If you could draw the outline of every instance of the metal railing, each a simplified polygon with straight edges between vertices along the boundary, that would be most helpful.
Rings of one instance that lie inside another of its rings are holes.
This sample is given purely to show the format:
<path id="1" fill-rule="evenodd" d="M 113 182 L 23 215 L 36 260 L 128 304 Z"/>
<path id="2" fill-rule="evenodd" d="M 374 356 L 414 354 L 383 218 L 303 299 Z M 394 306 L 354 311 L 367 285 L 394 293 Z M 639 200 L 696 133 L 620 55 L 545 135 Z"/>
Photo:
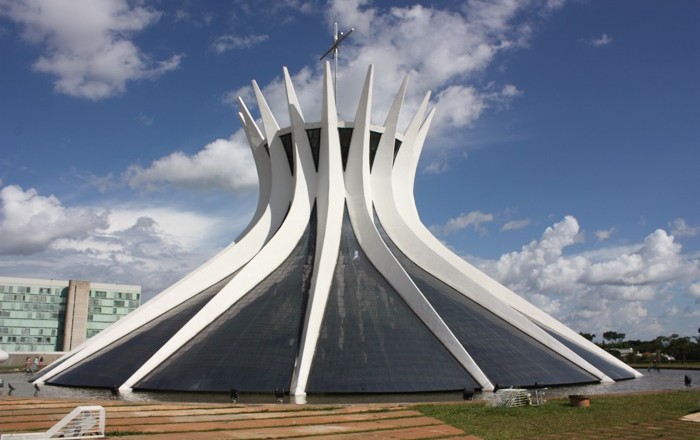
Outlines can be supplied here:
<path id="1" fill-rule="evenodd" d="M 510 388 L 508 389 L 501 389 L 496 391 L 491 399 L 490 406 L 495 407 L 511 407 L 526 406 L 531 404 L 531 395 L 527 389 L 518 389 Z"/>
<path id="2" fill-rule="evenodd" d="M 81 406 L 77 407 L 50 429 L 45 432 L 0 434 L 0 440 L 33 440 L 64 439 L 103 438 L 105 437 L 105 409 L 101 406 Z"/>

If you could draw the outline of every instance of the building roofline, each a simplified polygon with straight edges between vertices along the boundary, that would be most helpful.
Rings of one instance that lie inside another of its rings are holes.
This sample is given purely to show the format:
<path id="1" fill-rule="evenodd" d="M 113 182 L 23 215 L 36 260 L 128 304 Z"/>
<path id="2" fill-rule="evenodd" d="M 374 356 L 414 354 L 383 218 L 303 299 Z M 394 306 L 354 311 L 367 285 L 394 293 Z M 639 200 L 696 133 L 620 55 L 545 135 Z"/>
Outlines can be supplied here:
<path id="1" fill-rule="evenodd" d="M 37 278 L 15 277 L 0 276 L 0 283 L 9 284 L 25 284 L 49 286 L 67 286 L 70 281 L 77 281 L 75 280 L 45 279 Z M 91 288 L 98 288 L 114 290 L 122 290 L 137 291 L 141 293 L 141 285 L 135 285 L 116 283 L 104 283 L 85 280 L 89 282 Z"/>

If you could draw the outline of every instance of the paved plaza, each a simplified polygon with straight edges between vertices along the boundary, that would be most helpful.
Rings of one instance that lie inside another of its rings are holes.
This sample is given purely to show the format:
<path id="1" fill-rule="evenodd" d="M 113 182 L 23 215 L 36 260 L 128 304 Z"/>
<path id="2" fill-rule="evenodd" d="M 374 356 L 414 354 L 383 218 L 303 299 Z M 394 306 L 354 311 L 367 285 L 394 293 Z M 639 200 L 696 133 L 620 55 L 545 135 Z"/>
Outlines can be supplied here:
<path id="1" fill-rule="evenodd" d="M 108 436 L 118 435 L 130 439 L 210 439 L 312 438 L 317 439 L 331 438 L 346 439 L 374 438 L 379 439 L 477 439 L 466 435 L 462 431 L 413 410 L 406 404 L 334 405 L 260 405 L 181 403 L 137 403 L 111 400 L 89 403 L 103 405 L 106 410 L 106 431 Z M 81 402 L 54 399 L 1 397 L 0 402 L 0 433 L 23 432 L 47 430 Z"/>
<path id="2" fill-rule="evenodd" d="M 116 399 L 89 403 L 102 405 L 106 410 L 106 432 L 109 437 L 118 436 L 131 440 L 200 439 L 282 439 L 286 438 L 307 439 L 428 439 L 473 440 L 480 439 L 412 409 L 412 404 L 302 405 L 276 404 L 177 403 L 127 402 Z M 47 430 L 77 406 L 85 404 L 75 400 L 0 396 L 0 433 L 30 432 Z M 536 437 L 540 439 L 657 439 L 700 440 L 700 412 L 677 420 L 663 420 L 653 423 L 620 425 L 611 427 L 592 427 L 587 431 Z"/>

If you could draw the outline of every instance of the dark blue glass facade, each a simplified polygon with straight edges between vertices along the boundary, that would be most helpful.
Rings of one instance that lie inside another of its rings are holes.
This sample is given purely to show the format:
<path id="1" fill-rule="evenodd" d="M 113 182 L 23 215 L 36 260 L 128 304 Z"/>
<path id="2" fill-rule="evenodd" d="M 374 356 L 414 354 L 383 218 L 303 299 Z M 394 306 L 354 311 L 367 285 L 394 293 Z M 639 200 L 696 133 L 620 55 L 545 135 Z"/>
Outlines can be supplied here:
<path id="1" fill-rule="evenodd" d="M 372 263 L 358 243 L 346 209 L 343 221 L 339 254 L 306 389 L 310 393 L 394 393 L 478 389 L 479 385 L 434 335 Z M 226 392 L 233 388 L 243 392 L 271 392 L 277 388 L 289 391 L 302 336 L 314 264 L 316 237 L 316 213 L 314 209 L 305 232 L 288 258 L 268 276 L 134 386 L 135 390 Z M 415 284 L 491 382 L 500 386 L 554 385 L 598 382 L 595 377 L 422 269 L 398 249 L 375 218 L 381 237 Z M 47 381 L 53 385 L 109 388 L 121 385 L 229 283 L 235 283 L 235 273 Z M 551 332 L 553 337 L 615 380 L 633 378 L 631 373 Z"/>
<path id="2" fill-rule="evenodd" d="M 184 345 L 174 354 L 133 387 L 133 389 L 222 392 L 233 388 L 247 392 L 269 392 L 280 388 L 289 391 L 296 357 L 298 352 L 314 261 L 316 233 L 315 209 L 307 229 L 291 254 L 276 270 Z"/>
<path id="3" fill-rule="evenodd" d="M 122 384 L 206 304 L 217 293 L 229 282 L 233 275 L 231 275 L 136 330 L 99 351 L 47 381 L 47 383 L 55 385 L 86 387 L 111 388 Z"/>
<path id="4" fill-rule="evenodd" d="M 466 297 L 454 289 L 425 271 L 404 255 L 392 242 L 376 219 L 377 225 L 385 241 L 412 279 L 491 382 L 500 386 L 533 386 L 536 382 L 547 385 L 596 382 L 597 378 L 582 369 Z"/>
<path id="5" fill-rule="evenodd" d="M 401 297 L 370 262 L 359 245 L 346 212 L 343 225 L 341 244 L 338 260 L 306 391 L 313 393 L 383 393 L 457 390 L 467 387 L 478 388 L 477 384 L 405 303 Z"/>
<path id="6" fill-rule="evenodd" d="M 632 379 L 635 377 L 633 373 L 577 345 L 553 331 L 542 328 L 546 331 L 553 337 L 582 358 L 614 380 L 621 380 Z"/>

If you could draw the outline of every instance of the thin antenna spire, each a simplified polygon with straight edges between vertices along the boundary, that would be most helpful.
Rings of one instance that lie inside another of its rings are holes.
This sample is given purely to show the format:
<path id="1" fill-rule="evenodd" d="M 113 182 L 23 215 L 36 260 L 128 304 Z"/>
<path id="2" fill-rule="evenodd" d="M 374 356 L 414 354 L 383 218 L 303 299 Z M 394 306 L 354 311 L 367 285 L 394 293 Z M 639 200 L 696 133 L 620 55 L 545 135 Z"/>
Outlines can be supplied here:
<path id="1" fill-rule="evenodd" d="M 354 30 L 354 28 L 350 28 L 350 29 L 347 33 L 343 33 L 338 31 L 338 24 L 336 21 L 334 24 L 334 43 L 320 58 L 321 61 L 327 56 L 332 53 L 334 61 L 334 98 L 336 101 L 336 107 L 337 105 L 337 80 L 338 60 L 339 46 Z"/>

